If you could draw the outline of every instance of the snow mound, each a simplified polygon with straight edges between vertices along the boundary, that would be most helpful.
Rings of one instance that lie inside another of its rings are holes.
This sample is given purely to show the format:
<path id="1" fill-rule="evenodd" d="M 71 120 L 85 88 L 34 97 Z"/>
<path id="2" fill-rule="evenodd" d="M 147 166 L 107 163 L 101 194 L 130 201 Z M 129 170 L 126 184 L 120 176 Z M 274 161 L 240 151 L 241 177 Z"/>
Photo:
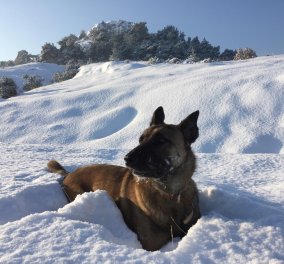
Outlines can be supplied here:
<path id="1" fill-rule="evenodd" d="M 0 263 L 197 263 L 283 263 L 284 259 L 284 145 L 284 112 L 283 108 L 284 90 L 284 56 L 258 58 L 245 61 L 184 65 L 160 64 L 152 65 L 142 62 L 114 62 L 100 63 L 83 66 L 73 79 L 39 88 L 20 96 L 0 101 L 1 124 L 0 135 Z M 197 154 L 197 168 L 194 176 L 199 192 L 202 217 L 183 239 L 176 238 L 163 247 L 160 251 L 148 252 L 142 249 L 135 235 L 126 226 L 120 212 L 107 194 L 102 191 L 80 195 L 69 205 L 58 183 L 60 176 L 47 172 L 46 165 L 49 160 L 56 159 L 70 172 L 80 166 L 93 163 L 104 163 L 124 165 L 123 156 L 137 144 L 140 134 L 149 124 L 153 111 L 160 105 L 164 106 L 167 123 L 177 124 L 193 111 L 200 109 L 199 121 L 200 137 L 192 146 Z M 31 67 L 44 68 L 48 65 L 29 64 L 5 69 L 19 77 Z"/>
<path id="2" fill-rule="evenodd" d="M 24 83 L 23 76 L 27 74 L 30 75 L 35 75 L 41 77 L 43 81 L 42 82 L 43 85 L 47 85 L 51 83 L 54 74 L 60 72 L 64 71 L 65 66 L 62 66 L 50 63 L 28 63 L 30 64 L 25 64 L 12 67 L 10 67 L 0 68 L 0 77 L 7 77 L 12 78 L 15 82 L 18 88 L 19 93 L 20 93 L 24 90 L 22 90 Z"/>
<path id="3" fill-rule="evenodd" d="M 120 148 L 134 148 L 141 132 L 148 126 L 152 113 L 158 106 L 164 105 L 167 123 L 178 123 L 193 111 L 200 109 L 200 116 L 198 122 L 200 129 L 200 137 L 194 146 L 196 152 L 211 153 L 283 153 L 284 123 L 284 112 L 283 107 L 284 95 L 283 84 L 284 56 L 258 58 L 244 61 L 186 65 L 178 65 L 164 64 L 150 65 L 140 62 L 112 62 L 100 63 L 83 66 L 74 79 L 40 88 L 20 96 L 1 102 L 0 106 L 2 121 L 2 128 L 0 132 L 0 142 L 43 144 L 85 144 L 100 148 L 109 148 L 114 145 Z"/>
<path id="4" fill-rule="evenodd" d="M 29 262 L 49 263 L 54 261 L 76 263 L 102 263 L 111 261 L 117 263 L 198 263 L 282 263 L 284 259 L 284 214 L 283 179 L 284 155 L 258 154 L 251 155 L 235 154 L 197 154 L 198 166 L 194 178 L 199 188 L 200 202 L 202 217 L 183 239 L 175 239 L 159 251 L 149 252 L 143 250 L 136 237 L 126 226 L 120 212 L 108 195 L 103 190 L 78 196 L 74 202 L 68 204 L 57 182 L 58 176 L 47 172 L 45 168 L 47 161 L 54 158 L 60 161 L 70 171 L 83 164 L 98 163 L 111 163 L 123 165 L 123 156 L 128 150 L 80 148 L 64 146 L 0 144 L 3 159 L 0 160 L 2 181 L 0 196 L 0 237 L 0 263 Z M 17 160 L 17 167 L 11 165 Z"/>

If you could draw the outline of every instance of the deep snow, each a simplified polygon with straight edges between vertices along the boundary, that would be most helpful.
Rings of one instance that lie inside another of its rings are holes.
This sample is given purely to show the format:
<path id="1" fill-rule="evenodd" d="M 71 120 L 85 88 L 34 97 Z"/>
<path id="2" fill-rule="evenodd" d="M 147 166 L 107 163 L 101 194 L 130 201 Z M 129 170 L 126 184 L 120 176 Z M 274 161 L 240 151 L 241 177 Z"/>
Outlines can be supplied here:
<path id="1" fill-rule="evenodd" d="M 205 64 L 181 65 L 111 62 L 84 66 L 74 79 L 62 83 L 46 86 L 0 102 L 1 123 L 0 140 L 1 159 L 0 166 L 0 263 L 52 263 L 56 262 L 85 263 L 284 263 L 284 150 L 283 146 L 284 134 L 283 89 L 284 85 L 284 56 L 256 58 L 248 61 Z M 182 240 L 176 239 L 159 251 L 151 253 L 143 250 L 133 233 L 126 227 L 119 211 L 104 191 L 83 194 L 68 205 L 57 181 L 59 176 L 46 172 L 46 162 L 51 159 L 58 159 L 69 170 L 91 163 L 109 163 L 123 165 L 123 155 L 137 144 L 139 135 L 149 123 L 152 112 L 160 105 L 164 105 L 167 123 L 178 123 L 193 111 L 199 109 L 201 113 L 199 119 L 200 137 L 193 146 L 197 154 L 198 166 L 194 178 L 200 190 L 200 204 L 203 216 Z"/>
<path id="2" fill-rule="evenodd" d="M 29 63 L 29 64 L 14 66 L 15 67 L 10 67 L 0 68 L 0 77 L 8 77 L 13 79 L 17 85 L 18 91 L 20 94 L 23 92 L 23 88 L 24 82 L 23 76 L 27 74 L 28 75 L 35 76 L 33 75 L 39 76 L 42 80 L 42 84 L 45 85 L 52 83 L 53 75 L 56 73 L 64 71 L 65 67 L 66 66 L 62 66 L 50 63 Z"/>

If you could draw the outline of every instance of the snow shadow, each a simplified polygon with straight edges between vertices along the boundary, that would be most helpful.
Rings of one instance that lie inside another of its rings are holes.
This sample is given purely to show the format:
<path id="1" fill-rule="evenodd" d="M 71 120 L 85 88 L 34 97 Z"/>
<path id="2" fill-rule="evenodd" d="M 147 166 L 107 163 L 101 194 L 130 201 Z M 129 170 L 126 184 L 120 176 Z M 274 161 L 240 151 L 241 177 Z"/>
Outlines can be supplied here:
<path id="1" fill-rule="evenodd" d="M 279 154 L 283 144 L 280 140 L 271 135 L 267 134 L 268 135 L 261 135 L 258 137 L 256 139 L 253 143 L 244 149 L 243 153 L 274 153 Z"/>
<path id="2" fill-rule="evenodd" d="M 231 220 L 242 220 L 246 221 L 253 222 L 263 225 L 268 225 L 279 226 L 284 227 L 284 212 L 277 208 L 271 205 L 267 202 L 258 198 L 250 197 L 243 193 L 238 190 L 238 194 L 234 194 L 230 192 L 212 187 L 204 190 L 199 193 L 200 199 L 200 204 L 202 215 L 215 214 L 220 215 Z"/>
<path id="3" fill-rule="evenodd" d="M 64 206 L 67 202 L 66 198 L 64 195 L 58 182 L 54 182 L 49 184 L 43 185 L 37 185 L 31 186 L 19 192 L 14 195 L 5 197 L 0 199 L 0 225 L 5 224 L 5 223 L 18 220 L 30 214 L 39 213 L 47 211 L 53 211 Z"/>
<path id="4" fill-rule="evenodd" d="M 96 129 L 90 136 L 91 139 L 100 139 L 111 135 L 117 132 L 127 126 L 134 119 L 137 114 L 137 110 L 134 108 L 130 107 L 126 107 L 116 111 L 114 111 L 107 114 L 100 120 L 96 120 L 97 125 L 100 124 L 102 126 Z M 96 124 L 93 124 L 95 128 Z"/>

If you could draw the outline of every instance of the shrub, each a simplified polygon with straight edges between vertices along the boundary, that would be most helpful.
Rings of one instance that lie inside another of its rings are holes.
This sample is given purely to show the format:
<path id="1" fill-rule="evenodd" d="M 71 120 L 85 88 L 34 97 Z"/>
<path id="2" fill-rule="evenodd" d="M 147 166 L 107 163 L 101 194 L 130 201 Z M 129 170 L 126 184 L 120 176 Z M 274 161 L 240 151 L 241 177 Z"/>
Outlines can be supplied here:
<path id="1" fill-rule="evenodd" d="M 167 58 L 166 63 L 175 64 L 180 64 L 181 62 L 181 60 L 175 57 L 174 58 L 168 59 Z"/>
<path id="2" fill-rule="evenodd" d="M 42 86 L 42 82 L 43 80 L 40 76 L 34 75 L 27 75 L 27 74 L 23 76 L 23 78 L 25 82 L 24 87 L 23 85 L 23 89 L 26 91 L 30 91 L 31 90 L 39 87 Z"/>
<path id="3" fill-rule="evenodd" d="M 53 82 L 61 82 L 66 80 L 71 79 L 79 72 L 79 69 L 80 65 L 79 64 L 75 64 L 71 62 L 67 64 L 64 72 L 61 72 L 54 74 L 53 78 Z"/>
<path id="4" fill-rule="evenodd" d="M 236 54 L 234 58 L 234 60 L 244 60 L 257 57 L 256 52 L 253 50 L 249 48 L 242 48 L 238 49 Z"/>
<path id="5" fill-rule="evenodd" d="M 159 57 L 153 56 L 155 57 L 151 57 L 148 61 L 148 64 L 156 64 L 161 63 L 164 61 L 158 58 Z"/>
<path id="6" fill-rule="evenodd" d="M 18 95 L 17 94 L 17 87 L 13 79 L 6 77 L 1 77 L 0 80 L 0 97 L 6 99 L 10 97 Z"/>

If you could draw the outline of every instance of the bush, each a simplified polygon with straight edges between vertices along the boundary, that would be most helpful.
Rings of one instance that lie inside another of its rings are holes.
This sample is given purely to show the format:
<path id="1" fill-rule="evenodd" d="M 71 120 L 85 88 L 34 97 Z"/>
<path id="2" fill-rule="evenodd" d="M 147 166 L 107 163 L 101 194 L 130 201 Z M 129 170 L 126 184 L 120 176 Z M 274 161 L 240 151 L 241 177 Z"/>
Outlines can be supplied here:
<path id="1" fill-rule="evenodd" d="M 249 48 L 242 48 L 238 49 L 236 54 L 234 58 L 234 60 L 244 60 L 257 57 L 256 52 L 253 50 Z"/>
<path id="2" fill-rule="evenodd" d="M 65 71 L 54 74 L 53 78 L 53 82 L 60 82 L 71 79 L 79 72 L 79 68 L 80 66 L 79 64 L 69 63 L 66 66 Z"/>
<path id="3" fill-rule="evenodd" d="M 151 57 L 148 61 L 148 64 L 156 64 L 164 62 L 165 61 L 158 58 L 159 57 L 153 56 L 155 57 Z"/>
<path id="4" fill-rule="evenodd" d="M 165 61 L 166 63 L 175 64 L 180 64 L 181 62 L 181 60 L 175 57 L 174 58 L 168 59 Z"/>
<path id="5" fill-rule="evenodd" d="M 221 61 L 229 61 L 234 60 L 234 58 L 237 52 L 236 50 L 225 49 L 220 55 L 219 58 Z"/>
<path id="6" fill-rule="evenodd" d="M 13 79 L 6 77 L 1 77 L 0 80 L 0 97 L 6 99 L 10 97 L 18 95 L 17 94 L 17 87 Z"/>
<path id="7" fill-rule="evenodd" d="M 27 74 L 23 76 L 23 78 L 25 82 L 24 87 L 23 85 L 23 89 L 26 91 L 30 91 L 31 90 L 42 86 L 42 82 L 43 80 L 40 76 L 34 75 L 27 75 Z"/>

